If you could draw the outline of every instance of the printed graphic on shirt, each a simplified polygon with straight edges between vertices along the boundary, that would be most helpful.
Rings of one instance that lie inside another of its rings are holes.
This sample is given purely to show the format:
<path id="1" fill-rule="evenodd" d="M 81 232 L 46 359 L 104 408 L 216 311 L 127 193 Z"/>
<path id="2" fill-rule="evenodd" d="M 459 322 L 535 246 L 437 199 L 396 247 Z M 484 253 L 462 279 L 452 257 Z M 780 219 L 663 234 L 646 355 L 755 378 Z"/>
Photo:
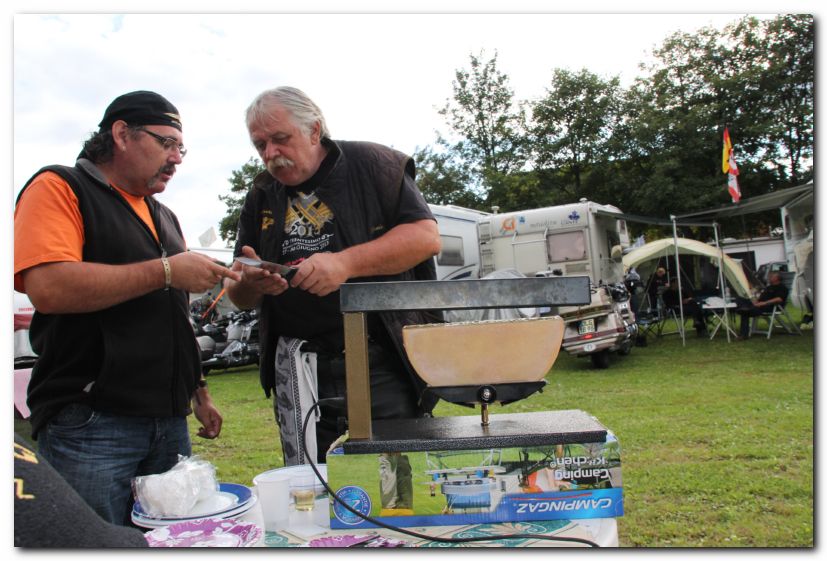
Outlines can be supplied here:
<path id="1" fill-rule="evenodd" d="M 334 233 L 334 217 L 332 211 L 312 193 L 306 194 L 298 191 L 295 196 L 289 198 L 285 219 L 285 236 L 282 246 L 282 262 L 286 264 L 296 264 L 315 253 L 329 251 Z"/>
<path id="2" fill-rule="evenodd" d="M 14 445 L 14 459 L 36 464 L 38 463 L 37 457 L 33 451 L 15 442 Z M 14 491 L 16 499 L 25 500 L 36 499 L 35 495 L 26 492 L 24 488 L 26 482 L 21 478 L 14 477 Z"/>
<path id="3" fill-rule="evenodd" d="M 260 214 L 261 222 L 261 228 L 262 232 L 267 230 L 271 226 L 274 224 L 274 219 L 272 215 L 272 211 L 268 209 L 263 209 Z"/>

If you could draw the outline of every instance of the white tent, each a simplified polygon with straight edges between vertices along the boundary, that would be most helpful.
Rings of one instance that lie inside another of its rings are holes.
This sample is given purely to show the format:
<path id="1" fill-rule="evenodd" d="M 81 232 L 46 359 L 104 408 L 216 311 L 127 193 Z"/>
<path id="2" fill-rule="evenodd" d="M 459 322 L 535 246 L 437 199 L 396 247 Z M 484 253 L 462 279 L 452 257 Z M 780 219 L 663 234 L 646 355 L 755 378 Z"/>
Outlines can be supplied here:
<path id="1" fill-rule="evenodd" d="M 623 263 L 626 268 L 636 267 L 647 261 L 663 257 L 673 257 L 676 252 L 676 243 L 678 253 L 682 255 L 696 255 L 707 256 L 716 263 L 719 258 L 723 257 L 723 271 L 726 279 L 739 296 L 750 297 L 750 285 L 740 264 L 722 252 L 714 246 L 695 240 L 684 238 L 664 238 L 646 244 L 627 253 L 623 258 Z"/>

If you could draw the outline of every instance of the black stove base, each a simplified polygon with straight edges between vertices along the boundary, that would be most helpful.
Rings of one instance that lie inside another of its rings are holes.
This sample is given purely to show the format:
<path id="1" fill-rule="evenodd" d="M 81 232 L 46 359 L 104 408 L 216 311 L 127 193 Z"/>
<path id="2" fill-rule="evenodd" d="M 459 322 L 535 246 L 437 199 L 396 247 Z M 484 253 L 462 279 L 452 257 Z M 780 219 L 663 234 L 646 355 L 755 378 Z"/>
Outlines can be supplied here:
<path id="1" fill-rule="evenodd" d="M 415 451 L 463 450 L 584 443 L 606 442 L 607 429 L 592 416 L 581 410 L 554 411 L 490 415 L 490 424 L 482 427 L 480 415 L 396 420 L 374 420 L 372 426 L 373 438 L 369 440 L 348 440 L 343 445 L 344 454 L 358 454 Z"/>

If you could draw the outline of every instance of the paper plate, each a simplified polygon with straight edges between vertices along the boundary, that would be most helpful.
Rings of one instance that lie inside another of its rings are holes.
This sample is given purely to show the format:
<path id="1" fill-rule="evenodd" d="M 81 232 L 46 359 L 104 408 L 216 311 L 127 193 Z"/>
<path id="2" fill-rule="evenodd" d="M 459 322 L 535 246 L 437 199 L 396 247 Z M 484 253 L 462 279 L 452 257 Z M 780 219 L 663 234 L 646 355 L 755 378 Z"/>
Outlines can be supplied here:
<path id="1" fill-rule="evenodd" d="M 192 521 L 180 522 L 148 532 L 144 535 L 150 547 L 249 547 L 255 545 L 262 536 L 262 529 L 258 525 L 242 523 L 234 519 L 216 519 L 210 518 Z"/>
<path id="2" fill-rule="evenodd" d="M 229 512 L 234 511 L 250 502 L 254 497 L 251 489 L 243 485 L 231 483 L 220 483 L 218 491 L 212 496 L 195 504 L 189 513 L 185 515 L 160 517 L 152 516 L 145 512 L 138 500 L 133 507 L 133 517 L 149 520 L 170 522 L 213 517 L 218 517 Z"/>
<path id="3" fill-rule="evenodd" d="M 131 518 L 132 522 L 136 525 L 143 528 L 151 529 L 167 527 L 173 524 L 181 522 L 192 521 L 210 518 L 221 519 L 240 518 L 255 506 L 258 500 L 254 494 L 251 500 L 236 508 L 213 516 L 205 516 L 182 519 L 157 519 L 149 518 L 137 515 L 133 512 Z"/>

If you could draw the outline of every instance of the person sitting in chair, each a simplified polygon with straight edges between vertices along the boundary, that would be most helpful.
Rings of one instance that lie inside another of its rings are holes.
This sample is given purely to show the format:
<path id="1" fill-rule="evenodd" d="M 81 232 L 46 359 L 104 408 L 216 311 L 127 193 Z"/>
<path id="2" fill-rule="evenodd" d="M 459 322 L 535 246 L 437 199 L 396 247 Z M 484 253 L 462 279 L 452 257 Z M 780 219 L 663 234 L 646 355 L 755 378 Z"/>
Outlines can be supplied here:
<path id="1" fill-rule="evenodd" d="M 703 310 L 700 302 L 696 301 L 691 290 L 688 286 L 683 286 L 679 292 L 678 282 L 676 278 L 672 278 L 668 286 L 663 292 L 661 297 L 666 308 L 674 310 L 679 313 L 681 300 L 682 302 L 684 315 L 692 315 L 694 321 L 694 325 L 698 337 L 703 337 L 707 335 L 706 325 Z"/>
<path id="2" fill-rule="evenodd" d="M 648 281 L 647 290 L 649 297 L 651 307 L 655 306 L 657 301 L 657 297 L 665 290 L 669 282 L 665 267 L 658 267 L 655 272 Z"/>
<path id="3" fill-rule="evenodd" d="M 751 319 L 764 313 L 773 308 L 777 304 L 782 306 L 786 305 L 789 290 L 782 282 L 782 276 L 777 272 L 772 272 L 769 276 L 769 285 L 761 291 L 757 299 L 736 298 L 737 310 L 740 316 L 740 338 L 745 339 L 749 337 Z"/>

